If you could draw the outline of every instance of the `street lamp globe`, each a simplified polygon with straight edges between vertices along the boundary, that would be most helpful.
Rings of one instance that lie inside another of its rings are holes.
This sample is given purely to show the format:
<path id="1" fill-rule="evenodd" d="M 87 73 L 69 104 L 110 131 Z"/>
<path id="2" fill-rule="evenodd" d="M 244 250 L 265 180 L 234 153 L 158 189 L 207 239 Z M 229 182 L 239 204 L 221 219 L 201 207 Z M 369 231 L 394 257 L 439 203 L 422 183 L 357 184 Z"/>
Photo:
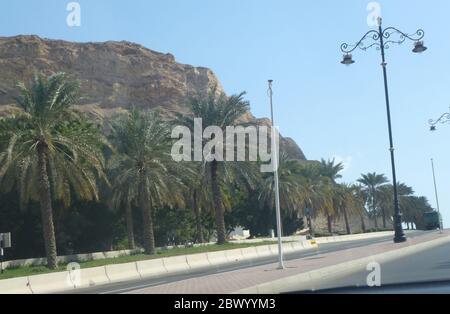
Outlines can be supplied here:
<path id="1" fill-rule="evenodd" d="M 422 53 L 428 49 L 424 44 L 424 42 L 422 41 L 416 41 L 414 45 L 414 49 L 412 51 L 415 53 Z"/>
<path id="2" fill-rule="evenodd" d="M 350 54 L 345 54 L 343 57 L 343 61 L 342 59 L 341 63 L 348 66 L 356 62 L 352 59 L 352 55 Z"/>

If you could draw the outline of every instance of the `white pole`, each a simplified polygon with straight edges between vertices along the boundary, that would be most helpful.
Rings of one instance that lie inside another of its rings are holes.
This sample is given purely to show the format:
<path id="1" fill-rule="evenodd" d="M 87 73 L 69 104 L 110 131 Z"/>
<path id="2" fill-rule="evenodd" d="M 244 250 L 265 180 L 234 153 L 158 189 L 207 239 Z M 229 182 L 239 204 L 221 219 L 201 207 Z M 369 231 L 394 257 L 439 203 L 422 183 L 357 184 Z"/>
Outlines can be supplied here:
<path id="1" fill-rule="evenodd" d="M 440 232 L 441 234 L 443 231 L 443 224 L 440 211 L 440 208 L 438 194 L 437 186 L 435 172 L 434 164 L 434 160 L 432 157 L 431 161 L 433 177 L 435 193 L 437 208 L 439 216 Z"/>
<path id="2" fill-rule="evenodd" d="M 281 220 L 280 206 L 279 191 L 278 164 L 278 160 L 277 141 L 274 137 L 276 133 L 274 128 L 275 128 L 273 109 L 273 95 L 272 86 L 273 80 L 269 80 L 269 89 L 270 103 L 271 113 L 272 135 L 272 145 L 271 149 L 272 153 L 272 162 L 274 165 L 275 196 L 276 214 L 277 229 L 278 243 L 278 263 L 279 261 L 278 269 L 284 269 L 282 241 Z"/>

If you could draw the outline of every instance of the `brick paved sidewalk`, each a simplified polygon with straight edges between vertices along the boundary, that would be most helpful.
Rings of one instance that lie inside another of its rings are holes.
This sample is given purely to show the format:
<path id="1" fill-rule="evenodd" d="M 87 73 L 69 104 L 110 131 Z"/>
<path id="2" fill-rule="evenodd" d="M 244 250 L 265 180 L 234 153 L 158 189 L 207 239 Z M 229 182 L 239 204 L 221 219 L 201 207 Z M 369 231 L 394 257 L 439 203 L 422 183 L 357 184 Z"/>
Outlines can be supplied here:
<path id="1" fill-rule="evenodd" d="M 257 285 L 325 267 L 378 254 L 436 239 L 450 235 L 450 231 L 446 231 L 443 235 L 438 232 L 428 233 L 424 235 L 409 238 L 406 243 L 399 244 L 395 244 L 390 241 L 354 248 L 328 253 L 318 253 L 314 255 L 295 260 L 285 262 L 286 269 L 282 270 L 276 270 L 277 264 L 270 264 L 199 277 L 189 279 L 133 291 L 128 293 L 137 294 L 226 294 Z"/>

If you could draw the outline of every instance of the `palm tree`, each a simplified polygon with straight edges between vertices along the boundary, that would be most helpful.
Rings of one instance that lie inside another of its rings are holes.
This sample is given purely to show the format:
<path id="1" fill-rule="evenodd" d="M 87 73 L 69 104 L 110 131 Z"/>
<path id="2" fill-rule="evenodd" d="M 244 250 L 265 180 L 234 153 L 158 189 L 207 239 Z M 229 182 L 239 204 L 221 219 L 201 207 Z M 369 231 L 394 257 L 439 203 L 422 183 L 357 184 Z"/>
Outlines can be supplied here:
<path id="1" fill-rule="evenodd" d="M 349 222 L 349 215 L 362 215 L 364 208 L 364 201 L 361 197 L 358 186 L 345 184 L 339 184 L 335 187 L 334 204 L 337 212 L 341 214 L 344 218 L 346 229 L 347 234 L 351 234 L 351 230 Z"/>
<path id="2" fill-rule="evenodd" d="M 355 198 L 356 204 L 356 206 L 360 208 L 359 213 L 360 211 L 361 224 L 361 228 L 364 234 L 366 232 L 365 217 L 366 209 L 365 207 L 367 203 L 367 193 L 365 193 L 363 187 L 359 184 L 355 184 L 351 187 L 353 188 L 353 193 Z"/>
<path id="3" fill-rule="evenodd" d="M 205 179 L 205 174 L 203 169 L 200 163 L 193 162 L 192 169 L 194 169 L 195 174 L 193 174 L 189 183 L 190 189 L 187 190 L 186 196 L 187 200 L 186 203 L 190 205 L 191 209 L 194 213 L 195 217 L 196 229 L 196 239 L 197 243 L 205 243 L 202 219 L 202 212 L 205 210 L 212 211 L 211 204 L 209 201 L 209 191 L 207 182 Z"/>
<path id="4" fill-rule="evenodd" d="M 404 215 L 404 220 L 407 224 L 408 230 L 410 229 L 410 225 L 413 221 L 415 203 L 413 202 L 415 201 L 414 196 L 414 192 L 413 188 L 403 183 L 398 183 L 397 186 L 399 202 L 399 206 L 400 210 Z"/>
<path id="5" fill-rule="evenodd" d="M 328 217 L 328 230 L 330 234 L 332 231 L 332 218 L 336 213 L 333 204 L 333 186 L 332 180 L 328 177 L 322 176 L 323 164 L 315 162 L 308 162 L 306 163 L 302 163 L 299 171 L 300 179 L 300 184 L 299 186 L 305 199 L 305 205 L 315 210 L 312 212 L 316 217 L 320 212 Z"/>
<path id="6" fill-rule="evenodd" d="M 399 208 L 404 215 L 403 219 L 407 224 L 409 229 L 409 224 L 407 220 L 408 215 L 414 206 L 413 200 L 414 192 L 413 188 L 403 183 L 398 182 L 397 185 L 398 200 L 399 204 Z M 386 210 L 386 215 L 392 216 L 394 212 L 393 201 L 393 188 L 392 184 L 387 184 L 381 187 L 380 187 L 377 193 L 377 200 L 378 206 Z"/>
<path id="7" fill-rule="evenodd" d="M 330 197 L 332 197 L 333 189 L 336 185 L 336 180 L 342 178 L 342 175 L 339 173 L 344 169 L 344 165 L 341 163 L 335 163 L 335 159 L 330 160 L 326 161 L 327 160 L 322 159 L 320 163 L 320 175 L 324 178 L 329 180 L 328 184 L 331 186 L 324 187 Z M 327 221 L 328 227 L 328 231 L 332 234 L 332 226 L 333 216 L 335 213 L 335 208 L 327 206 L 326 211 Z"/>
<path id="8" fill-rule="evenodd" d="M 185 115 L 177 114 L 177 122 L 193 130 L 195 118 L 201 118 L 203 127 L 214 126 L 219 127 L 222 131 L 226 135 L 226 127 L 244 125 L 243 121 L 246 115 L 249 111 L 249 103 L 243 99 L 245 92 L 235 95 L 229 97 L 213 88 L 208 96 L 193 98 L 190 103 L 191 115 Z M 212 199 L 214 204 L 215 220 L 217 231 L 217 243 L 220 245 L 226 243 L 226 231 L 224 218 L 223 191 L 226 178 L 229 174 L 232 168 L 235 170 L 239 169 L 241 165 L 245 165 L 245 162 L 230 162 L 214 160 L 204 160 L 205 166 L 208 168 L 205 173 L 208 173 Z M 205 147 L 205 143 L 213 139 L 212 135 L 210 139 L 203 138 L 202 147 Z"/>
<path id="9" fill-rule="evenodd" d="M 147 254 L 155 254 L 155 245 L 153 219 L 153 208 L 159 206 L 176 206 L 184 204 L 182 193 L 185 187 L 183 181 L 184 177 L 190 173 L 187 167 L 181 168 L 180 164 L 172 160 L 170 153 L 171 149 L 170 128 L 168 123 L 164 122 L 156 112 L 142 112 L 134 108 L 129 115 L 119 117 L 113 122 L 112 131 L 112 137 L 119 153 L 113 156 L 110 161 L 109 166 L 115 174 L 114 181 L 117 187 L 126 186 L 128 199 L 135 197 L 141 210 L 143 227 L 143 246 Z"/>
<path id="10" fill-rule="evenodd" d="M 0 178 L 2 187 L 7 190 L 11 190 L 15 185 L 20 192 L 21 205 L 25 207 L 30 199 L 40 202 L 41 216 L 47 262 L 47 266 L 51 269 L 57 268 L 57 251 L 54 226 L 52 200 L 60 200 L 66 206 L 70 205 L 72 193 L 82 200 L 98 200 L 97 178 L 101 177 L 106 179 L 103 172 L 104 162 L 102 149 L 106 143 L 100 133 L 99 129 L 74 110 L 73 106 L 78 100 L 78 82 L 69 80 L 65 74 L 60 73 L 47 77 L 36 75 L 29 88 L 23 83 L 18 84 L 20 95 L 17 99 L 17 105 L 22 109 L 18 115 L 5 118 L 0 121 Z"/>
<path id="11" fill-rule="evenodd" d="M 353 205 L 353 196 L 350 191 L 348 187 L 343 185 L 344 184 L 339 184 L 334 187 L 333 192 L 333 206 L 337 212 L 343 215 L 347 234 L 351 234 L 351 231 L 348 219 L 348 211 Z"/>
<path id="12" fill-rule="evenodd" d="M 201 218 L 201 211 L 202 213 L 200 206 L 198 202 L 199 198 L 199 193 L 202 190 L 198 187 L 192 189 L 191 199 L 192 201 L 192 210 L 194 211 L 196 224 L 197 234 L 196 239 L 197 243 L 204 243 L 203 226 Z"/>
<path id="13" fill-rule="evenodd" d="M 375 220 L 375 227 L 378 228 L 378 223 L 377 219 L 378 213 L 378 209 L 377 196 L 380 192 L 380 188 L 388 182 L 388 180 L 384 174 L 369 173 L 367 174 L 362 174 L 360 179 L 357 181 L 362 184 L 365 188 L 365 192 L 367 193 L 367 197 L 372 214 Z M 382 212 L 383 228 L 386 228 L 386 213 L 385 208 L 384 206 L 380 207 Z"/>
<path id="14" fill-rule="evenodd" d="M 433 211 L 432 207 L 429 203 L 428 199 L 425 197 L 409 196 L 409 207 L 405 213 L 404 220 L 417 228 L 423 225 L 423 214 L 427 212 Z"/>
<path id="15" fill-rule="evenodd" d="M 305 182 L 301 175 L 301 168 L 302 166 L 298 160 L 290 159 L 288 155 L 284 152 L 280 154 L 278 171 L 279 179 L 279 188 L 280 206 L 283 216 L 288 217 L 292 217 L 302 212 L 307 200 Z M 265 173 L 260 182 L 258 199 L 263 203 L 274 209 L 275 205 L 275 187 L 273 178 L 273 174 Z"/>
<path id="16" fill-rule="evenodd" d="M 128 249 L 133 251 L 136 247 L 135 242 L 135 236 L 133 218 L 133 209 L 132 211 L 133 204 L 137 203 L 137 196 L 136 191 L 134 188 L 134 183 L 131 178 L 127 178 L 127 180 L 119 181 L 115 181 L 114 177 L 118 175 L 118 173 L 111 173 L 114 171 L 110 171 L 110 175 L 114 182 L 111 188 L 111 202 L 113 208 L 118 209 L 125 207 L 125 218 L 127 234 L 128 245 Z"/>
<path id="17" fill-rule="evenodd" d="M 332 183 L 336 183 L 336 180 L 342 178 L 341 172 L 344 170 L 344 166 L 342 162 L 336 163 L 335 159 L 332 159 L 327 161 L 323 159 L 321 159 L 320 164 L 320 172 L 323 177 L 325 177 L 329 178 L 332 182 Z"/>

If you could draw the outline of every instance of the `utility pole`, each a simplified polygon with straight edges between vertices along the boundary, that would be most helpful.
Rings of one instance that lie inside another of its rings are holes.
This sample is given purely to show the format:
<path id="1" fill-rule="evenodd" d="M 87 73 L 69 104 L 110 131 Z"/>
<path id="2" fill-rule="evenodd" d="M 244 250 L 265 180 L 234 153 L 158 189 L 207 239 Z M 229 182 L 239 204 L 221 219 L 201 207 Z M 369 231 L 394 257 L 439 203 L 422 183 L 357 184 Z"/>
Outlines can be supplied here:
<path id="1" fill-rule="evenodd" d="M 279 188 L 278 165 L 278 161 L 277 140 L 279 139 L 274 138 L 277 133 L 275 131 L 274 115 L 273 110 L 273 93 L 272 86 L 273 80 L 268 80 L 269 87 L 270 107 L 271 111 L 272 139 L 272 144 L 271 148 L 272 154 L 272 162 L 274 166 L 274 174 L 275 194 L 276 216 L 277 229 L 278 243 L 278 269 L 284 269 L 283 257 L 282 236 L 280 204 L 279 193 Z"/>
<path id="2" fill-rule="evenodd" d="M 436 180 L 434 163 L 434 159 L 432 157 L 431 162 L 433 177 L 434 185 L 436 202 L 438 214 L 439 214 L 439 219 L 440 233 L 443 233 L 443 223 L 440 211 L 440 207 L 439 202 L 438 192 Z"/>

